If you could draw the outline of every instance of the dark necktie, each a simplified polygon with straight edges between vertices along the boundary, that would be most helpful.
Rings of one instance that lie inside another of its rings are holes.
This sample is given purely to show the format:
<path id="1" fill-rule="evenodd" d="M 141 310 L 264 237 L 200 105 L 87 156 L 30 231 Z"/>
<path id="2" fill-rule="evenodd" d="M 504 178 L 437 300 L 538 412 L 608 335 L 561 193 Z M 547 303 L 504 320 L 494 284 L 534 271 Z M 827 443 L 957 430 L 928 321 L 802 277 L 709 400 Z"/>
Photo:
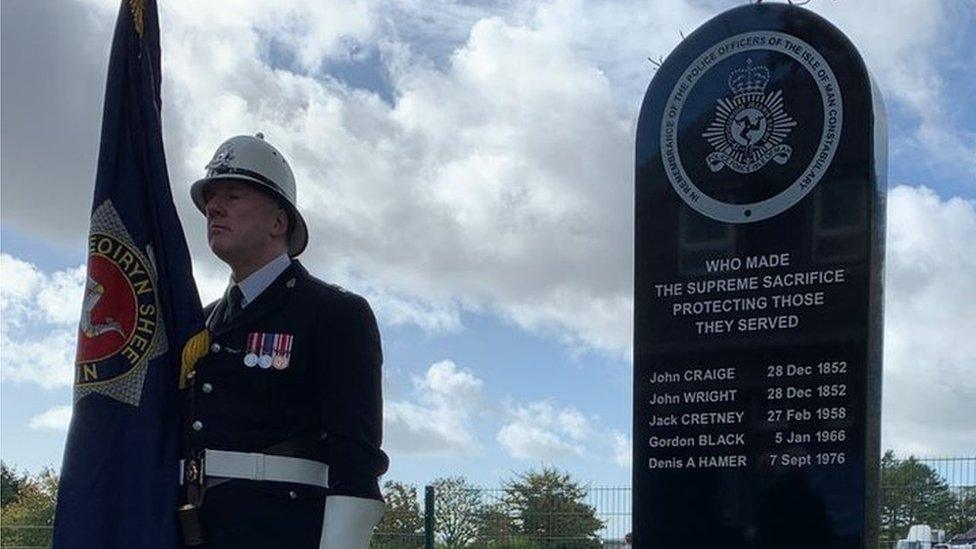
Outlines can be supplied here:
<path id="1" fill-rule="evenodd" d="M 222 327 L 225 326 L 235 317 L 239 314 L 242 308 L 243 293 L 236 284 L 231 286 L 224 298 L 224 305 L 223 314 L 217 319 L 212 329 L 213 333 L 217 331 Z"/>
<path id="2" fill-rule="evenodd" d="M 242 309 L 243 294 L 239 286 L 235 284 L 230 289 L 228 293 L 227 300 L 225 318 L 225 322 L 228 322 L 239 314 Z"/>

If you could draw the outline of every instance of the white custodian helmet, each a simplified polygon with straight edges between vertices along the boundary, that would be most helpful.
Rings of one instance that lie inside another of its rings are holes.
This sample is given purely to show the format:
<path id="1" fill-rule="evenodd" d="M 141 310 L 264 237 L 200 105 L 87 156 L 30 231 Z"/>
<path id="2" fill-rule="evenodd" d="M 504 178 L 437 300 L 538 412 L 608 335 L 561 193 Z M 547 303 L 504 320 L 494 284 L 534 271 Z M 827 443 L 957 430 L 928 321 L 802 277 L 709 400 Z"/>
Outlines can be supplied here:
<path id="1" fill-rule="evenodd" d="M 289 212 L 289 232 L 287 237 L 288 253 L 291 257 L 298 256 L 306 247 L 308 239 L 307 225 L 297 208 L 296 186 L 293 173 L 287 161 L 280 152 L 264 140 L 259 132 L 256 136 L 242 135 L 232 137 L 220 145 L 211 161 L 206 166 L 206 176 L 192 184 L 190 193 L 193 201 L 200 211 L 204 213 L 206 204 L 205 191 L 209 183 L 220 180 L 244 180 L 255 184 L 277 198 L 286 205 Z"/>

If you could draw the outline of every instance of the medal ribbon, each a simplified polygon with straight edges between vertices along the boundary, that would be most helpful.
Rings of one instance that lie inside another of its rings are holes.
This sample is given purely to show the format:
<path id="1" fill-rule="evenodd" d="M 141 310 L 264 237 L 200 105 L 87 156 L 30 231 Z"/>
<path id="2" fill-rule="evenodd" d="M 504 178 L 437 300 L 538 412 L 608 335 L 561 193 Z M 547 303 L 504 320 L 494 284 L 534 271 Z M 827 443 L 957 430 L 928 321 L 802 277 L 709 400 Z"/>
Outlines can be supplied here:
<path id="1" fill-rule="evenodd" d="M 256 355 L 259 350 L 259 341 L 260 333 L 252 333 L 248 334 L 247 349 L 246 353 L 252 353 Z"/>

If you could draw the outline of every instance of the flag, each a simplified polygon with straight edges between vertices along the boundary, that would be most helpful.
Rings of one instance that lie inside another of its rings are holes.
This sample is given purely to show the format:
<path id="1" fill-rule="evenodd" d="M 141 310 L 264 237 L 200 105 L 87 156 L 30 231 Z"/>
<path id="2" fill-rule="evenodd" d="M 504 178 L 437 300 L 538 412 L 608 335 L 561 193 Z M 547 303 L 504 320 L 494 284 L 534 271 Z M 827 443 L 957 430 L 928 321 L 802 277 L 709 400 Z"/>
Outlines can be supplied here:
<path id="1" fill-rule="evenodd" d="M 178 523 L 179 389 L 181 370 L 190 366 L 207 346 L 201 303 L 192 278 L 191 265 L 183 231 L 172 200 L 161 135 L 159 26 L 155 0 L 122 0 L 110 56 L 88 244 L 87 280 L 79 329 L 75 373 L 73 415 L 66 443 L 54 524 L 54 548 L 168 548 L 181 546 Z"/>

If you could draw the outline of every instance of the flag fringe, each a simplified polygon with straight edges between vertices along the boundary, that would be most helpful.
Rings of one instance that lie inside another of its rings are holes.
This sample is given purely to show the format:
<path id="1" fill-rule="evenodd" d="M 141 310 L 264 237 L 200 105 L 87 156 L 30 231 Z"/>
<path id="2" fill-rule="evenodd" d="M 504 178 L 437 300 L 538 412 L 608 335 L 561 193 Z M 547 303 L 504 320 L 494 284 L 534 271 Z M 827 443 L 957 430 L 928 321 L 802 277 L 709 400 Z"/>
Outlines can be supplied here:
<path id="1" fill-rule="evenodd" d="M 144 28 L 144 24 L 143 17 L 145 9 L 143 0 L 128 0 L 129 7 L 133 18 L 135 29 L 140 38 L 143 36 Z"/>
<path id="2" fill-rule="evenodd" d="M 208 330 L 205 329 L 190 337 L 184 346 L 182 353 L 182 361 L 179 382 L 179 387 L 181 390 L 187 388 L 189 380 L 195 370 L 196 363 L 201 358 L 206 355 L 209 349 L 210 339 Z"/>

